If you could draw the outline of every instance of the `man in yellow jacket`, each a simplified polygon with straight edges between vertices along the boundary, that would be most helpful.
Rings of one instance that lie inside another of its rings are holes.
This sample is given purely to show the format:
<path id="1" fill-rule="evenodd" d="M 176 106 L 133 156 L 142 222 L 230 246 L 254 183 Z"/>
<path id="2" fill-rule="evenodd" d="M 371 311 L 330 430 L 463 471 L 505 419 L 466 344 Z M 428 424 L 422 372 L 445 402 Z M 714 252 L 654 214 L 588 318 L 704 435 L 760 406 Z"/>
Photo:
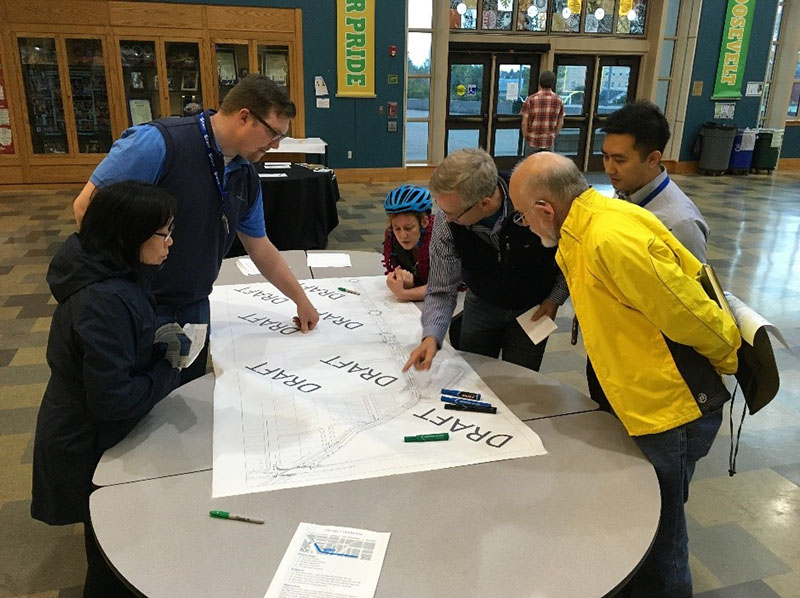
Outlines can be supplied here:
<path id="1" fill-rule="evenodd" d="M 720 375 L 735 373 L 741 338 L 734 322 L 706 294 L 698 281 L 702 264 L 652 214 L 635 205 L 603 196 L 590 187 L 571 159 L 551 153 L 537 153 L 522 162 L 511 177 L 510 194 L 517 214 L 516 223 L 530 228 L 549 247 L 558 246 L 556 260 L 566 278 L 576 315 L 581 323 L 585 347 L 613 411 L 656 470 L 661 492 L 661 520 L 652 550 L 622 595 L 678 598 L 692 595 L 684 505 L 696 462 L 707 454 L 721 424 L 721 407 L 730 397 Z"/>

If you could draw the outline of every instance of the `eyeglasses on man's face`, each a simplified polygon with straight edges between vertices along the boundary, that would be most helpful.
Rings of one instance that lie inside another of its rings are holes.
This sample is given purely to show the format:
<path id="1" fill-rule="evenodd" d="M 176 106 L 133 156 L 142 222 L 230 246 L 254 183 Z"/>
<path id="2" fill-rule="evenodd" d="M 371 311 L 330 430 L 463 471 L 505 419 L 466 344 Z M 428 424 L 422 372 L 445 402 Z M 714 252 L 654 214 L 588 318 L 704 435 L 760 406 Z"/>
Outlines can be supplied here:
<path id="1" fill-rule="evenodd" d="M 266 127 L 268 131 L 272 134 L 272 138 L 269 143 L 275 143 L 280 141 L 285 138 L 286 138 L 287 134 L 278 132 L 278 131 L 262 118 L 256 114 L 250 110 L 250 114 L 258 121 Z"/>
<path id="2" fill-rule="evenodd" d="M 450 221 L 454 222 L 458 221 L 465 215 L 474 208 L 477 204 L 477 203 L 468 207 L 461 212 L 456 216 L 454 216 L 443 210 L 441 210 L 443 215 Z"/>
<path id="3" fill-rule="evenodd" d="M 543 200 L 537 200 L 534 202 L 534 206 L 524 212 L 515 211 L 512 219 L 513 223 L 519 226 L 528 226 L 526 219 L 527 214 L 528 214 L 534 210 L 536 205 L 543 206 L 548 204 Z"/>
<path id="4" fill-rule="evenodd" d="M 175 228 L 174 221 L 168 225 L 168 232 L 166 233 L 155 231 L 153 235 L 162 237 L 165 245 L 167 244 L 169 240 L 172 236 Z"/>

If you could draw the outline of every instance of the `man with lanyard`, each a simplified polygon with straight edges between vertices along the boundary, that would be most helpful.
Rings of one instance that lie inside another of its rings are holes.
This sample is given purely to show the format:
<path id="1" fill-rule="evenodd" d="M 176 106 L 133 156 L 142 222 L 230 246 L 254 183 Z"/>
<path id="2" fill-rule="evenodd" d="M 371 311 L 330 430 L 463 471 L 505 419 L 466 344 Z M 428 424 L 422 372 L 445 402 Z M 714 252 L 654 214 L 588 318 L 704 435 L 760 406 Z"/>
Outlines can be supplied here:
<path id="1" fill-rule="evenodd" d="M 527 156 L 540 151 L 553 151 L 555 139 L 564 124 L 564 106 L 560 96 L 553 92 L 552 88 L 555 84 L 556 78 L 553 71 L 543 71 L 539 78 L 539 91 L 529 96 L 524 103 L 520 112 L 521 118 L 521 130 L 525 141 L 522 155 Z"/>
<path id="2" fill-rule="evenodd" d="M 638 101 L 627 104 L 609 116 L 603 128 L 606 133 L 602 148 L 604 167 L 618 196 L 646 209 L 655 215 L 690 252 L 702 263 L 706 263 L 706 246 L 709 228 L 698 208 L 671 179 L 661 163 L 662 154 L 670 137 L 669 126 L 664 116 L 655 104 L 645 101 Z"/>
<path id="3" fill-rule="evenodd" d="M 616 196 L 638 205 L 654 214 L 687 249 L 702 263 L 706 263 L 706 248 L 709 228 L 698 208 L 671 179 L 661 163 L 662 154 L 670 137 L 669 125 L 658 107 L 651 102 L 639 101 L 627 104 L 609 116 L 604 127 L 603 159 L 605 171 L 616 191 Z M 610 406 L 591 363 L 587 358 L 587 380 L 590 396 L 603 410 L 610 411 Z M 573 324 L 573 330 L 577 331 L 576 320 Z"/>
<path id="4" fill-rule="evenodd" d="M 490 155 L 481 149 L 466 149 L 452 153 L 443 160 L 433 173 L 429 187 L 441 212 L 434 222 L 430 250 L 429 279 L 422 312 L 423 340 L 412 352 L 403 371 L 413 366 L 420 371 L 429 369 L 449 327 L 456 303 L 459 284 L 464 280 L 467 286 L 460 336 L 460 349 L 496 358 L 502 354 L 502 359 L 535 370 L 539 369 L 547 340 L 535 345 L 519 325 L 515 318 L 534 306 L 540 305 L 531 318 L 536 320 L 545 315 L 554 318 L 558 308 L 568 297 L 566 283 L 555 263 L 555 250 L 543 247 L 539 238 L 523 225 L 509 198 L 507 179 L 500 176 Z"/>
<path id="5" fill-rule="evenodd" d="M 153 288 L 157 303 L 158 323 L 210 323 L 209 295 L 223 260 L 237 235 L 261 274 L 297 305 L 296 326 L 305 332 L 316 326 L 319 316 L 279 252 L 266 236 L 260 182 L 252 162 L 260 160 L 269 149 L 278 146 L 296 112 L 294 105 L 280 88 L 263 75 L 250 75 L 239 82 L 226 96 L 219 112 L 207 110 L 195 116 L 164 119 L 129 128 L 113 145 L 108 155 L 98 166 L 73 204 L 76 219 L 79 224 L 96 188 L 124 180 L 136 180 L 155 184 L 167 190 L 179 200 L 173 236 L 176 242 L 168 260 L 155 276 Z M 191 366 L 183 370 L 181 382 L 185 383 L 205 374 L 207 346 Z"/>

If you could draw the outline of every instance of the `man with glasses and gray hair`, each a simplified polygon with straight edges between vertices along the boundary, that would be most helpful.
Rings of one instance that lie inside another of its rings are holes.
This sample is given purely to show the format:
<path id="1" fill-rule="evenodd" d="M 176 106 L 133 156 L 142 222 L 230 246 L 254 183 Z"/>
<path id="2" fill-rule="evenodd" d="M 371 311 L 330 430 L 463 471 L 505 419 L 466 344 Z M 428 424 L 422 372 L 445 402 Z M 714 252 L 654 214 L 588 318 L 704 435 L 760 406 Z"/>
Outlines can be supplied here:
<path id="1" fill-rule="evenodd" d="M 535 345 L 519 325 L 515 318 L 536 305 L 540 306 L 533 316 L 534 320 L 546 315 L 552 318 L 568 296 L 566 285 L 555 263 L 555 250 L 543 247 L 538 237 L 522 225 L 509 197 L 507 179 L 499 176 L 491 155 L 480 149 L 466 149 L 452 153 L 435 169 L 428 186 L 442 215 L 435 219 L 431 240 L 429 275 L 422 315 L 423 341 L 411 354 L 404 368 L 429 369 L 449 327 L 457 301 L 458 288 L 463 280 L 468 288 L 464 306 L 459 341 L 459 349 L 505 360 L 538 371 L 547 340 Z"/>
<path id="2" fill-rule="evenodd" d="M 96 188 L 125 180 L 134 180 L 154 184 L 170 192 L 178 201 L 178 214 L 173 235 L 176 242 L 170 258 L 155 276 L 153 288 L 157 303 L 158 323 L 210 323 L 209 295 L 223 260 L 237 236 L 262 275 L 297 305 L 296 325 L 304 332 L 316 326 L 319 316 L 278 250 L 266 236 L 260 181 L 252 162 L 260 160 L 269 149 L 278 147 L 296 113 L 295 105 L 279 87 L 264 75 L 251 75 L 241 80 L 226 94 L 219 112 L 205 110 L 194 116 L 161 119 L 127 129 L 98 166 L 73 204 L 76 219 L 79 224 Z M 181 381 L 185 383 L 206 373 L 206 348 L 190 367 L 183 370 Z"/>
<path id="3" fill-rule="evenodd" d="M 660 521 L 652 549 L 619 595 L 652 598 L 692 597 L 692 584 L 688 561 L 688 535 L 684 508 L 696 462 L 707 454 L 721 425 L 723 404 L 731 397 L 720 375 L 736 372 L 741 339 L 735 323 L 705 292 L 699 281 L 702 264 L 651 212 L 627 202 L 603 196 L 590 187 L 571 159 L 551 153 L 536 153 L 517 166 L 509 182 L 514 205 L 522 214 L 523 224 L 540 237 L 544 246 L 558 248 L 557 263 L 565 274 L 575 311 L 581 323 L 585 348 L 614 413 L 655 469 L 661 493 Z"/>

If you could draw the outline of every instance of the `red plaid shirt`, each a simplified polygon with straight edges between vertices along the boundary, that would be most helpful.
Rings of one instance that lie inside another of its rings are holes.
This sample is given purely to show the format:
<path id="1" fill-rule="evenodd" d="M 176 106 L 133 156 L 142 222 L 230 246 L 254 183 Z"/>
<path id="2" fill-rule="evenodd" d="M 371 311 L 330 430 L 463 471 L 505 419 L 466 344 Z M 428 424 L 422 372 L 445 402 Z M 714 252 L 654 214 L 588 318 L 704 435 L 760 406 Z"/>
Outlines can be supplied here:
<path id="1" fill-rule="evenodd" d="M 528 127 L 525 135 L 528 145 L 532 147 L 545 148 L 553 146 L 559 120 L 564 114 L 563 102 L 560 97 L 550 89 L 544 88 L 527 98 L 519 114 L 528 116 Z"/>

